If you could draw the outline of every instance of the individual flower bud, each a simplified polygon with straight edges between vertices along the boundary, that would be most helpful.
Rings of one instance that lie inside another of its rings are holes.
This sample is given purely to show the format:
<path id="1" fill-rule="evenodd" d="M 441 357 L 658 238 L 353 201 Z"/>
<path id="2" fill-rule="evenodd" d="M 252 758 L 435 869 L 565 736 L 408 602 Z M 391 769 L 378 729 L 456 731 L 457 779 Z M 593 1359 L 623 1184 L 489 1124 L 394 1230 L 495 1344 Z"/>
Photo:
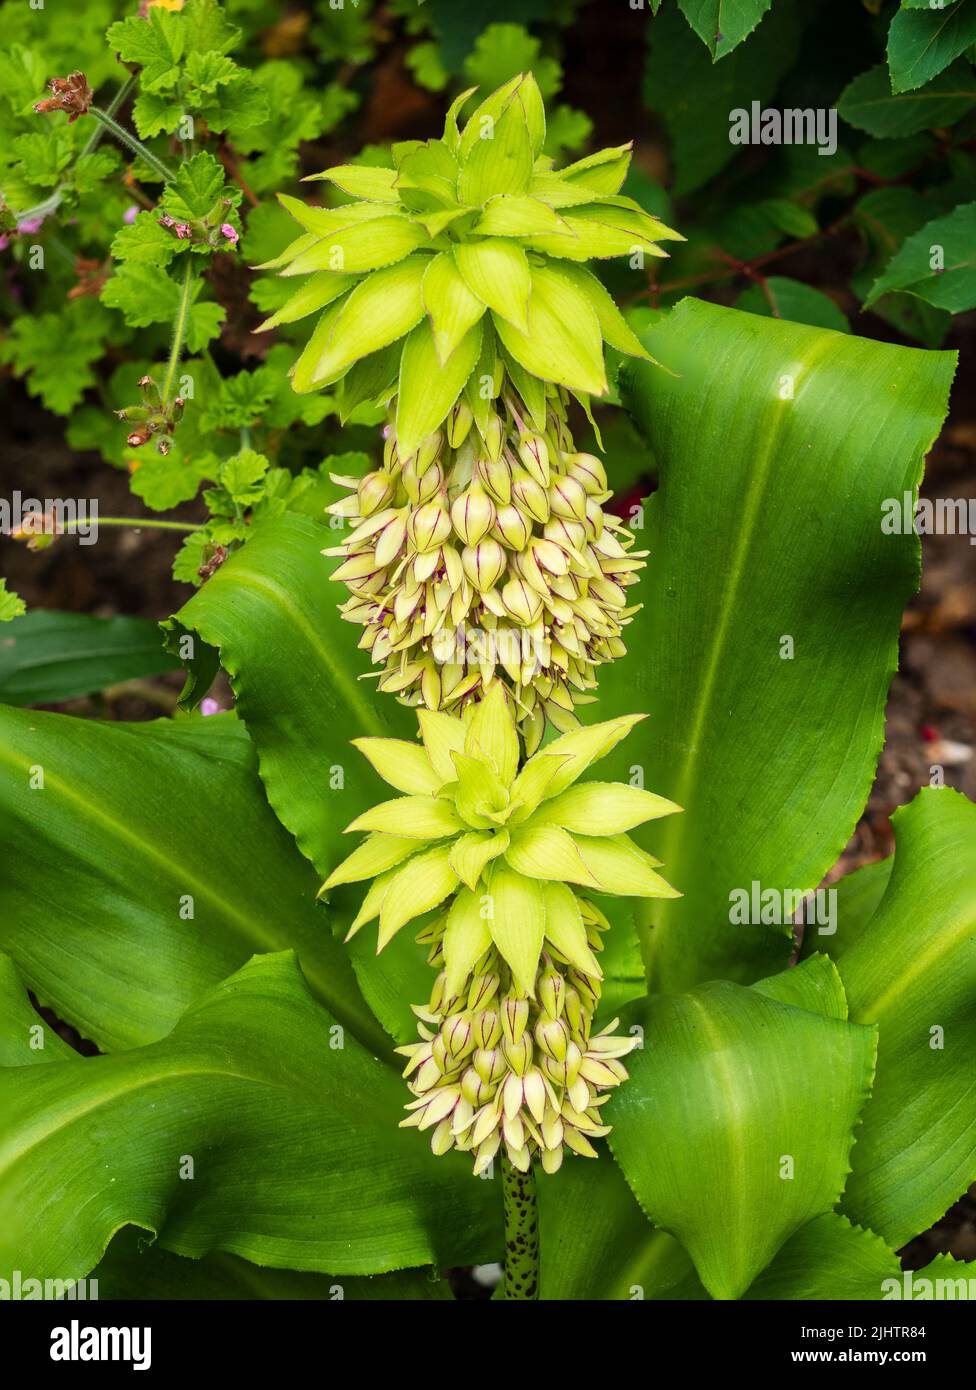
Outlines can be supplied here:
<path id="1" fill-rule="evenodd" d="M 47 83 L 54 96 L 35 103 L 34 110 L 38 113 L 47 113 L 55 111 L 64 111 L 69 113 L 68 125 L 72 123 L 89 110 L 94 95 L 83 72 L 75 71 L 65 78 L 54 77 Z"/>
<path id="2" fill-rule="evenodd" d="M 395 494 L 395 484 L 387 473 L 380 471 L 375 471 L 366 474 L 360 481 L 357 490 L 357 496 L 360 515 L 365 518 L 385 508 L 392 500 Z"/>
<path id="3" fill-rule="evenodd" d="M 522 510 L 513 503 L 498 507 L 492 533 L 493 537 L 515 551 L 523 550 L 528 543 L 531 532 L 530 524 Z"/>
<path id="4" fill-rule="evenodd" d="M 542 600 L 538 593 L 522 578 L 511 578 L 501 590 L 501 598 L 505 608 L 511 616 L 524 625 L 532 625 L 540 615 L 542 608 Z"/>
<path id="5" fill-rule="evenodd" d="M 438 1034 L 433 1040 L 431 1045 L 432 1057 L 440 1073 L 444 1074 L 453 1068 L 454 1062 L 449 1052 L 447 1042 L 442 1034 Z"/>
<path id="6" fill-rule="evenodd" d="M 535 481 L 544 489 L 548 488 L 550 481 L 549 454 L 545 439 L 542 435 L 535 433 L 527 433 L 521 437 L 518 447 L 518 453 L 524 468 Z"/>
<path id="7" fill-rule="evenodd" d="M 152 436 L 153 432 L 151 428 L 147 425 L 142 425 L 127 436 L 126 444 L 130 447 L 140 447 L 145 445 Z"/>
<path id="8" fill-rule="evenodd" d="M 229 242 L 231 247 L 236 247 L 239 240 L 239 234 L 230 223 L 223 223 L 220 228 L 221 235 Z"/>
<path id="9" fill-rule="evenodd" d="M 448 419 L 448 441 L 452 449 L 459 449 L 469 434 L 473 421 L 473 414 L 467 402 L 461 397 L 454 405 Z"/>
<path id="10" fill-rule="evenodd" d="M 485 974 L 474 977 L 470 983 L 467 1001 L 467 1005 L 470 1010 L 474 1011 L 486 1008 L 497 993 L 500 987 L 500 980 L 498 974 Z"/>
<path id="11" fill-rule="evenodd" d="M 587 498 L 584 515 L 584 523 L 589 540 L 599 540 L 603 532 L 605 519 L 602 507 L 592 498 Z"/>
<path id="12" fill-rule="evenodd" d="M 579 1075 L 579 1071 L 583 1058 L 583 1054 L 579 1046 L 571 1040 L 567 1046 L 565 1061 L 566 1073 L 566 1082 L 567 1086 L 573 1086 Z"/>
<path id="13" fill-rule="evenodd" d="M 497 1011 L 493 1009 L 486 1009 L 476 1017 L 474 1027 L 474 1036 L 476 1044 L 479 1048 L 487 1050 L 495 1047 L 502 1036 L 502 1028 L 501 1019 Z"/>
<path id="14" fill-rule="evenodd" d="M 485 446 L 489 460 L 493 462 L 500 460 L 503 451 L 505 439 L 505 429 L 501 417 L 493 411 L 489 417 L 483 432 Z"/>
<path id="15" fill-rule="evenodd" d="M 562 461 L 570 477 L 581 483 L 589 497 L 606 493 L 608 489 L 606 471 L 600 459 L 589 453 L 566 454 Z"/>
<path id="16" fill-rule="evenodd" d="M 451 518 L 456 532 L 465 545 L 471 546 L 476 545 L 488 534 L 495 522 L 496 507 L 481 485 L 476 480 L 468 489 L 457 497 L 451 507 Z"/>
<path id="17" fill-rule="evenodd" d="M 150 408 L 159 409 L 162 404 L 159 386 L 155 380 L 149 375 L 145 375 L 139 379 L 137 384 L 141 389 L 144 401 Z"/>
<path id="18" fill-rule="evenodd" d="M 553 515 L 546 524 L 543 531 L 544 538 L 552 541 L 563 548 L 580 550 L 586 541 L 586 533 L 584 525 L 578 521 Z"/>
<path id="19" fill-rule="evenodd" d="M 444 1039 L 449 1056 L 454 1064 L 474 1049 L 475 1044 L 472 1025 L 470 1019 L 463 1014 L 457 1014 L 446 1020 L 442 1027 L 440 1036 Z"/>
<path id="20" fill-rule="evenodd" d="M 423 478 L 432 464 L 436 462 L 440 454 L 444 441 L 443 431 L 436 430 L 424 439 L 414 457 L 414 470 L 418 478 Z"/>
<path id="21" fill-rule="evenodd" d="M 566 1024 L 559 1018 L 542 1014 L 536 1024 L 535 1031 L 535 1039 L 543 1053 L 553 1059 L 560 1062 L 565 1060 L 570 1039 Z"/>
<path id="22" fill-rule="evenodd" d="M 473 1067 L 468 1067 L 462 1076 L 460 1082 L 462 1097 L 475 1108 L 483 1104 L 492 1096 L 494 1088 L 484 1082 Z"/>
<path id="23" fill-rule="evenodd" d="M 514 1073 L 520 1077 L 524 1075 L 532 1062 L 533 1052 L 532 1042 L 528 1034 L 524 1033 L 516 1043 L 506 1041 L 502 1044 L 505 1058 Z"/>
<path id="24" fill-rule="evenodd" d="M 566 476 L 554 478 L 550 487 L 548 496 L 552 514 L 575 521 L 585 522 L 587 511 L 587 497 L 582 484 L 576 479 Z"/>
<path id="25" fill-rule="evenodd" d="M 480 461 L 478 467 L 484 486 L 498 504 L 505 505 L 511 501 L 512 489 L 511 471 L 507 462 L 499 458 L 494 460 L 490 459 Z"/>
<path id="26" fill-rule="evenodd" d="M 563 1011 L 566 992 L 565 982 L 562 975 L 552 967 L 546 967 L 540 977 L 538 987 L 538 994 L 540 1005 L 545 1012 L 553 1019 L 558 1019 Z"/>
<path id="27" fill-rule="evenodd" d="M 446 972 L 442 971 L 436 978 L 432 991 L 428 1007 L 430 1015 L 435 1015 L 439 1014 L 445 1001 L 446 980 L 447 980 Z"/>
<path id="28" fill-rule="evenodd" d="M 475 1050 L 472 1060 L 472 1064 L 479 1077 L 487 1084 L 496 1084 L 504 1076 L 507 1069 L 504 1054 L 497 1048 Z"/>
<path id="29" fill-rule="evenodd" d="M 529 1004 L 527 999 L 514 997 L 510 995 L 505 998 L 502 1005 L 502 1027 L 504 1035 L 507 1041 L 512 1044 L 519 1042 L 525 1031 L 528 1022 L 529 1012 Z"/>
<path id="30" fill-rule="evenodd" d="M 465 575 L 477 591 L 482 594 L 494 588 L 505 571 L 506 562 L 504 549 L 498 541 L 486 538 L 476 546 L 468 546 L 462 551 L 461 560 Z"/>
<path id="31" fill-rule="evenodd" d="M 442 500 L 438 499 L 423 504 L 411 512 L 408 524 L 409 535 L 416 549 L 422 553 L 436 550 L 451 534 L 451 518 Z"/>
<path id="32" fill-rule="evenodd" d="M 131 423 L 145 422 L 148 421 L 150 414 L 149 408 L 145 406 L 130 406 L 114 412 L 117 418 L 123 421 Z"/>
<path id="33" fill-rule="evenodd" d="M 583 1013 L 583 1005 L 578 991 L 574 988 L 570 987 L 565 989 L 564 1002 L 565 1018 L 574 1037 L 580 1035 L 582 1031 Z"/>
<path id="34" fill-rule="evenodd" d="M 545 488 L 525 470 L 519 470 L 512 479 L 512 499 L 536 521 L 543 525 L 548 520 L 550 513 L 549 500 Z"/>

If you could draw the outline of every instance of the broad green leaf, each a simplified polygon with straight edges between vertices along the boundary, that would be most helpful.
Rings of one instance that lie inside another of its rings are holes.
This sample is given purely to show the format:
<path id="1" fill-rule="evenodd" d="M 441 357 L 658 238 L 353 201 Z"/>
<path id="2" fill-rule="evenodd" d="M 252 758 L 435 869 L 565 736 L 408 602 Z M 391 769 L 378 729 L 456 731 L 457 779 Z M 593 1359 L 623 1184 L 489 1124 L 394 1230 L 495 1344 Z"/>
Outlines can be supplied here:
<path id="1" fill-rule="evenodd" d="M 728 54 L 753 32 L 770 8 L 772 0 L 679 0 L 679 7 L 692 28 L 709 50 L 712 60 L 716 62 Z"/>
<path id="2" fill-rule="evenodd" d="M 950 789 L 926 789 L 895 814 L 896 851 L 887 890 L 875 914 L 838 961 L 853 1019 L 879 1025 L 878 1067 L 872 1098 L 864 1112 L 842 1209 L 851 1219 L 880 1233 L 893 1247 L 901 1245 L 937 1220 L 976 1177 L 976 1134 L 972 1120 L 976 1086 L 972 1063 L 976 1026 L 972 1005 L 976 983 L 976 805 Z"/>
<path id="3" fill-rule="evenodd" d="M 11 958 L 0 952 L 0 1017 L 4 1021 L 0 1033 L 0 1067 L 20 1067 L 56 1060 L 61 1060 L 76 1055 L 71 1047 L 46 1025 L 29 1000 L 27 990 Z"/>
<path id="4" fill-rule="evenodd" d="M 258 951 L 295 947 L 312 988 L 342 1023 L 378 1052 L 385 1044 L 357 989 L 351 968 L 314 899 L 319 882 L 268 809 L 253 749 L 240 722 L 232 716 L 135 724 L 88 722 L 62 715 L 4 708 L 0 710 L 0 840 L 0 942 L 38 998 L 106 1051 L 158 1041 L 192 1002 Z"/>
<path id="5" fill-rule="evenodd" d="M 58 702 L 84 695 L 129 680 L 148 676 L 176 667 L 179 663 L 163 649 L 157 628 L 146 620 L 128 617 L 96 618 L 85 614 L 33 609 L 4 630 L 0 642 L 0 701 L 8 704 L 29 705 Z"/>
<path id="6" fill-rule="evenodd" d="M 897 1256 L 877 1234 L 853 1225 L 837 1212 L 830 1212 L 817 1217 L 787 1241 L 776 1258 L 751 1286 L 744 1297 L 749 1300 L 813 1300 L 824 1301 L 860 1299 L 878 1301 L 886 1297 L 886 1281 L 901 1280 L 901 1267 Z"/>
<path id="7" fill-rule="evenodd" d="M 599 713 L 604 716 L 638 707 L 651 713 L 601 774 L 629 781 L 633 766 L 641 768 L 644 785 L 685 808 L 642 833 L 684 899 L 648 905 L 645 955 L 653 986 L 675 990 L 715 976 L 752 980 L 787 963 L 791 942 L 787 922 L 733 922 L 734 896 L 752 888 L 812 891 L 837 859 L 862 810 L 881 743 L 886 687 L 895 667 L 901 613 L 917 582 L 918 538 L 881 532 L 882 504 L 918 486 L 924 456 L 942 425 L 954 358 L 757 317 L 688 299 L 642 337 L 672 375 L 636 362 L 622 367 L 623 396 L 646 433 L 660 472 L 660 489 L 640 513 L 640 539 L 652 556 L 639 590 L 644 607 L 624 636 L 636 657 L 601 670 Z M 715 509 L 737 522 L 714 531 Z M 830 527 L 811 524 L 811 517 L 830 514 Z"/>
<path id="8" fill-rule="evenodd" d="M 332 1276 L 287 1269 L 264 1268 L 234 1255 L 216 1252 L 195 1260 L 173 1254 L 156 1244 L 151 1246 L 146 1235 L 133 1226 L 117 1232 L 90 1278 L 98 1284 L 99 1300 L 188 1300 L 387 1301 L 451 1300 L 450 1286 L 431 1269 L 418 1269 L 373 1276 Z"/>
<path id="9" fill-rule="evenodd" d="M 115 1057 L 80 1058 L 0 1071 L 5 1121 L 0 1157 L 0 1267 L 36 1271 L 37 1277 L 78 1278 L 95 1268 L 112 1234 L 125 1224 L 140 1227 L 175 1254 L 198 1257 L 220 1249 L 272 1267 L 356 1274 L 378 1273 L 406 1265 L 466 1263 L 492 1245 L 497 1217 L 491 1191 L 464 1178 L 464 1162 L 436 1161 L 417 1137 L 397 1129 L 404 1099 L 400 1079 L 365 1051 L 312 996 L 291 952 L 257 957 L 190 1007 L 166 1039 Z M 179 1181 L 189 1159 L 193 1164 L 193 1181 Z"/>
<path id="10" fill-rule="evenodd" d="M 237 707 L 257 748 L 260 771 L 273 810 L 324 878 L 348 850 L 341 833 L 355 816 L 382 797 L 382 785 L 348 741 L 357 736 L 412 738 L 415 727 L 412 717 L 393 700 L 378 701 L 371 687 L 359 678 L 369 664 L 356 647 L 355 635 L 337 611 L 338 586 L 330 581 L 331 564 L 319 553 L 330 532 L 308 518 L 289 514 L 263 528 L 213 575 L 172 621 L 173 644 L 182 630 L 196 631 L 201 642 L 218 649 L 236 695 Z M 195 687 L 193 701 L 207 692 Z"/>
<path id="11" fill-rule="evenodd" d="M 649 52 L 644 75 L 644 97 L 647 107 L 661 114 L 671 142 L 674 171 L 673 195 L 680 196 L 704 187 L 741 149 L 730 141 L 730 116 L 738 110 L 750 112 L 754 101 L 762 107 L 772 106 L 783 75 L 792 68 L 800 46 L 799 6 L 787 0 L 778 0 L 753 36 L 715 64 L 675 5 L 664 5 L 647 28 Z"/>
<path id="12" fill-rule="evenodd" d="M 837 100 L 837 113 L 850 125 L 882 138 L 907 137 L 920 131 L 951 125 L 976 105 L 976 81 L 967 63 L 959 60 L 921 88 L 907 92 L 893 92 L 887 66 L 879 64 L 851 81 Z"/>
<path id="13" fill-rule="evenodd" d="M 404 457 L 415 451 L 424 439 L 443 423 L 475 367 L 481 350 L 482 327 L 479 322 L 469 329 L 446 361 L 440 361 L 430 322 L 425 316 L 410 333 L 405 342 L 401 360 L 397 406 L 397 440 Z"/>
<path id="14" fill-rule="evenodd" d="M 720 981 L 681 995 L 649 997 L 626 1008 L 623 1027 L 640 1026 L 643 1047 L 628 1057 L 629 1081 L 618 1090 L 606 1109 L 612 1151 L 649 1219 L 678 1238 L 692 1257 L 701 1280 L 715 1298 L 739 1298 L 789 1238 L 811 1219 L 831 1209 L 843 1191 L 855 1123 L 871 1086 L 876 1030 L 784 1004 L 729 982 Z"/>
<path id="15" fill-rule="evenodd" d="M 454 258 L 461 275 L 472 293 L 488 307 L 521 330 L 527 326 L 529 297 L 531 292 L 531 276 L 524 250 L 511 242 L 499 239 L 489 239 L 482 242 L 456 245 L 453 249 Z"/>
<path id="16" fill-rule="evenodd" d="M 445 363 L 468 332 L 484 316 L 486 305 L 468 287 L 450 252 L 441 252 L 430 261 L 424 275 L 422 290 L 424 308 L 429 318 L 440 363 Z"/>
<path id="17" fill-rule="evenodd" d="M 902 7 L 892 17 L 888 32 L 887 55 L 892 91 L 898 93 L 915 90 L 935 77 L 976 42 L 976 7 L 967 0 L 947 4 L 942 1 L 925 8 Z"/>
<path id="18" fill-rule="evenodd" d="M 352 290 L 334 327 L 334 331 L 318 362 L 316 377 L 325 381 L 356 361 L 400 339 L 418 323 L 423 315 L 421 288 L 428 257 L 410 256 L 395 265 L 376 272 Z"/>
<path id="19" fill-rule="evenodd" d="M 956 207 L 949 215 L 931 221 L 907 239 L 892 258 L 882 275 L 875 281 L 865 301 L 865 307 L 871 306 L 883 295 L 892 291 L 904 291 L 936 307 L 955 313 L 963 312 L 976 306 L 976 201 Z"/>
<path id="20" fill-rule="evenodd" d="M 607 388 L 599 322 L 595 311 L 584 293 L 547 266 L 532 269 L 527 332 L 523 332 L 498 314 L 493 314 L 496 330 L 505 348 L 526 370 L 539 377 L 591 395 L 602 395 Z"/>

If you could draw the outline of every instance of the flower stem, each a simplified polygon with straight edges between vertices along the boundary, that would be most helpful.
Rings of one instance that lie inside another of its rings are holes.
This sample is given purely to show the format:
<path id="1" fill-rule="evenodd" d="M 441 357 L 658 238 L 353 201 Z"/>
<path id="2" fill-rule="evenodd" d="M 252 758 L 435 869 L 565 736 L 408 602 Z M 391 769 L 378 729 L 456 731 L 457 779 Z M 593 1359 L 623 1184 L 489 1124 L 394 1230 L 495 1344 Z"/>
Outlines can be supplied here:
<path id="1" fill-rule="evenodd" d="M 38 217 L 44 217 L 57 210 L 63 200 L 68 183 L 62 183 L 48 198 L 38 205 L 13 214 L 19 222 Z M 131 93 L 137 82 L 137 77 L 133 75 L 118 88 L 105 113 L 109 118 L 113 117 Z M 105 132 L 104 125 L 96 124 L 84 146 L 81 151 L 80 158 L 93 153 L 100 142 Z"/>
<path id="2" fill-rule="evenodd" d="M 167 530 L 176 531 L 186 533 L 202 529 L 203 523 L 186 523 L 159 519 L 130 517 L 107 517 L 99 515 L 93 521 L 97 520 L 97 526 L 113 526 Z M 64 525 L 64 534 L 70 534 L 76 529 L 78 524 L 69 522 Z"/>
<path id="3" fill-rule="evenodd" d="M 185 256 L 184 276 L 180 303 L 174 325 L 171 349 L 165 377 L 161 390 L 161 399 L 164 410 L 169 403 L 170 395 L 185 340 L 191 299 L 191 291 L 193 280 L 193 268 L 192 253 L 188 251 Z"/>
<path id="4" fill-rule="evenodd" d="M 505 1229 L 504 1295 L 506 1300 L 532 1301 L 538 1299 L 539 1271 L 539 1244 L 535 1173 L 531 1166 L 524 1174 L 512 1164 L 503 1150 L 501 1160 Z"/>
<path id="5" fill-rule="evenodd" d="M 122 126 L 117 123 L 109 113 L 93 105 L 89 109 L 89 113 L 102 123 L 105 128 L 157 173 L 164 182 L 171 182 L 175 174 L 144 145 Z"/>

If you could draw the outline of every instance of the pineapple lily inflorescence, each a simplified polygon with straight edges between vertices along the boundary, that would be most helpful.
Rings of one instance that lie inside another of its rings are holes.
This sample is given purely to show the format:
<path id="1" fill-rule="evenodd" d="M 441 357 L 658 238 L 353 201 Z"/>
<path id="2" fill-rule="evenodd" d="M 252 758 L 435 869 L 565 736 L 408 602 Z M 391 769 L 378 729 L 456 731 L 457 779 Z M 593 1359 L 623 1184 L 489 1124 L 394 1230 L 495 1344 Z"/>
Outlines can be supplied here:
<path id="1" fill-rule="evenodd" d="M 536 1153 L 547 1172 L 559 1168 L 565 1148 L 593 1157 L 592 1138 L 606 1133 L 599 1107 L 627 1074 L 619 1059 L 634 1047 L 634 1039 L 613 1035 L 616 1019 L 596 1034 L 591 1029 L 601 991 L 600 934 L 609 925 L 588 892 L 655 898 L 678 896 L 656 871 L 659 863 L 628 838 L 629 829 L 680 809 L 671 802 L 633 785 L 578 781 L 591 764 L 609 752 L 642 716 L 620 718 L 565 733 L 522 764 L 512 698 L 496 680 L 483 700 L 466 708 L 460 719 L 440 711 L 419 711 L 422 744 L 370 737 L 355 742 L 383 778 L 404 795 L 371 808 L 347 828 L 370 835 L 331 875 L 324 888 L 373 879 L 349 935 L 379 917 L 378 950 L 409 922 L 426 917 L 417 940 L 430 947 L 429 962 L 440 970 L 428 1005 L 416 1011 L 423 1041 L 400 1049 L 409 1059 L 405 1074 L 416 1097 L 405 1124 L 432 1130 L 433 1152 L 474 1151 L 476 1172 L 492 1160 L 503 1142 L 510 1163 L 525 1171 Z"/>
<path id="2" fill-rule="evenodd" d="M 319 174 L 354 201 L 326 209 L 283 196 L 282 202 L 305 230 L 271 265 L 287 276 L 309 276 L 265 328 L 323 311 L 293 372 L 299 392 L 334 385 L 343 419 L 362 402 L 388 403 L 383 467 L 361 478 L 336 478 L 351 491 L 330 510 L 351 524 L 334 577 L 351 590 L 343 616 L 365 628 L 361 643 L 382 670 L 379 686 L 409 703 L 454 712 L 479 699 L 497 676 L 512 693 L 530 753 L 540 745 L 547 722 L 564 731 L 576 726 L 574 705 L 592 698 L 596 666 L 625 653 L 620 633 L 634 612 L 626 593 L 644 562 L 627 529 L 602 508 L 610 495 L 601 461 L 575 449 L 567 418 L 571 396 L 589 410 L 589 397 L 606 392 L 603 341 L 626 354 L 648 356 L 599 280 L 580 263 L 595 257 L 664 255 L 657 242 L 678 235 L 619 191 L 629 166 L 630 146 L 604 150 L 557 172 L 542 153 L 545 115 L 537 84 L 525 74 L 486 97 L 460 132 L 456 118 L 470 91 L 452 103 L 442 139 L 393 145 L 394 168 L 343 166 Z"/>

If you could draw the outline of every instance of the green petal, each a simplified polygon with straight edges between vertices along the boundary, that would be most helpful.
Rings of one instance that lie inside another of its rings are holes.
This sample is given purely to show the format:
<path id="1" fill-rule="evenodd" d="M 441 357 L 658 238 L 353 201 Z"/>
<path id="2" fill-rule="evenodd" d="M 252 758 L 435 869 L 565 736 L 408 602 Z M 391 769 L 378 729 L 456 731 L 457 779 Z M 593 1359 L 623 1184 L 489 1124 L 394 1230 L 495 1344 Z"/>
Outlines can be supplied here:
<path id="1" fill-rule="evenodd" d="M 493 869 L 489 888 L 493 914 L 488 923 L 493 942 L 512 971 L 517 988 L 525 995 L 532 994 L 545 932 L 545 900 L 542 887 L 538 882 L 524 877 L 499 861 Z"/>
<path id="2" fill-rule="evenodd" d="M 587 941 L 586 930 L 575 893 L 563 884 L 550 882 L 543 885 L 545 912 L 545 936 L 570 963 L 591 977 L 601 980 L 602 971 Z"/>
<path id="3" fill-rule="evenodd" d="M 454 246 L 453 253 L 457 266 L 469 289 L 492 310 L 520 330 L 528 329 L 528 307 L 532 284 L 527 258 L 521 246 L 502 239 L 489 239 L 481 242 Z"/>
<path id="4" fill-rule="evenodd" d="M 513 781 L 517 772 L 519 756 L 519 742 L 515 727 L 512 705 L 501 682 L 496 680 L 491 685 L 485 697 L 477 703 L 467 728 L 465 751 L 472 754 L 475 745 L 490 759 L 501 781 L 507 788 Z"/>
<path id="5" fill-rule="evenodd" d="M 295 363 L 292 374 L 292 386 L 295 392 L 304 394 L 320 388 L 342 374 L 341 368 L 337 373 L 319 375 L 319 369 L 327 350 L 327 346 L 343 309 L 348 301 L 349 296 L 332 303 L 324 310 L 304 349 Z"/>
<path id="6" fill-rule="evenodd" d="M 618 718 L 573 730 L 550 743 L 544 750 L 534 755 L 524 767 L 524 774 L 541 758 L 556 756 L 564 757 L 566 761 L 550 782 L 546 797 L 553 797 L 577 780 L 586 768 L 609 753 L 645 715 L 639 714 Z"/>
<path id="7" fill-rule="evenodd" d="M 400 217 L 387 217 L 359 225 L 345 227 L 325 237 L 290 263 L 281 273 L 285 276 L 293 276 L 321 270 L 355 274 L 389 266 L 400 261 L 428 241 L 427 230 Z"/>
<path id="8" fill-rule="evenodd" d="M 477 749 L 474 755 L 456 752 L 452 754 L 457 780 L 455 802 L 458 811 L 469 827 L 488 829 L 498 823 L 491 813 L 501 813 L 508 800 L 507 788 L 487 762 L 477 756 Z"/>
<path id="9" fill-rule="evenodd" d="M 461 720 L 444 712 L 421 709 L 417 713 L 424 745 L 432 765 L 442 784 L 455 782 L 457 775 L 451 753 L 464 751 L 466 728 Z"/>
<path id="10" fill-rule="evenodd" d="M 544 803 L 528 823 L 532 825 L 556 825 L 570 831 L 595 836 L 611 836 L 623 833 L 647 821 L 671 814 L 682 809 L 674 803 L 649 791 L 622 783 L 587 782 L 572 787 Z"/>
<path id="11" fill-rule="evenodd" d="M 451 355 L 468 332 L 481 318 L 485 312 L 485 304 L 468 288 L 450 252 L 442 252 L 431 260 L 424 275 L 422 295 L 425 310 L 430 320 L 438 356 L 442 364 Z"/>
<path id="12" fill-rule="evenodd" d="M 550 754 L 547 749 L 533 756 L 520 771 L 512 786 L 511 795 L 512 814 L 511 819 L 513 824 L 524 822 L 549 792 L 557 771 L 569 760 L 569 755 Z"/>
<path id="13" fill-rule="evenodd" d="M 308 176 L 304 181 L 329 181 L 351 196 L 369 200 L 391 203 L 399 201 L 395 187 L 396 169 L 351 165 L 335 166 L 318 174 Z"/>
<path id="14" fill-rule="evenodd" d="M 397 869 L 391 869 L 374 880 L 369 889 L 357 914 L 346 933 L 345 942 L 351 940 L 362 927 L 372 921 L 380 912 L 386 893 L 397 873 Z"/>
<path id="15" fill-rule="evenodd" d="M 380 922 L 377 949 L 378 953 L 407 922 L 436 906 L 456 888 L 459 881 L 449 862 L 449 847 L 440 846 L 410 859 L 405 866 L 394 874 L 380 909 Z"/>
<path id="16" fill-rule="evenodd" d="M 460 992 L 478 959 L 490 948 L 492 940 L 488 924 L 482 917 L 482 897 L 466 889 L 461 889 L 451 906 L 443 939 L 443 947 L 446 976 L 445 995 L 449 999 Z"/>
<path id="17" fill-rule="evenodd" d="M 435 796 L 444 780 L 437 775 L 426 751 L 418 744 L 396 739 L 375 737 L 365 737 L 352 740 L 353 745 L 368 759 L 378 773 L 388 784 L 405 793 Z"/>
<path id="18" fill-rule="evenodd" d="M 683 896 L 652 869 L 648 857 L 625 835 L 604 839 L 575 834 L 574 838 L 592 871 L 601 882 L 612 886 L 607 890 L 617 895 L 662 898 L 677 898 Z"/>
<path id="19" fill-rule="evenodd" d="M 291 323 L 327 306 L 340 297 L 356 283 L 357 276 L 324 271 L 315 274 L 272 315 L 254 331 L 261 332 L 269 330 L 283 323 Z"/>
<path id="20" fill-rule="evenodd" d="M 418 847 L 415 839 L 383 834 L 373 834 L 339 864 L 322 886 L 322 893 L 344 883 L 355 882 L 374 877 L 393 867 L 414 852 Z"/>
<path id="21" fill-rule="evenodd" d="M 452 846 L 450 859 L 451 865 L 463 883 L 473 892 L 487 864 L 506 850 L 509 844 L 509 835 L 506 830 L 482 832 L 470 832 L 461 836 Z"/>
<path id="22" fill-rule="evenodd" d="M 347 832 L 362 831 L 375 831 L 415 840 L 439 839 L 459 833 L 466 828 L 450 801 L 431 796 L 411 795 L 380 803 L 360 815 L 347 828 Z"/>
<path id="23" fill-rule="evenodd" d="M 572 836 L 558 826 L 523 827 L 513 830 L 510 844 L 505 857 L 510 866 L 528 877 L 535 879 L 577 883 L 606 891 L 613 891 L 613 885 L 594 876 Z"/>
<path id="24" fill-rule="evenodd" d="M 580 266 L 563 261 L 552 266 L 552 270 L 572 283 L 584 294 L 596 313 L 603 339 L 621 352 L 650 361 L 654 360 L 632 330 L 607 290 L 594 274 Z"/>
<path id="25" fill-rule="evenodd" d="M 528 332 L 524 333 L 500 317 L 494 316 L 496 329 L 504 346 L 526 370 L 546 380 L 594 395 L 601 395 L 607 389 L 600 328 L 596 313 L 584 294 L 560 275 L 545 266 L 532 269 Z"/>
<path id="26" fill-rule="evenodd" d="M 527 194 L 501 194 L 490 199 L 472 230 L 483 236 L 514 237 L 553 234 L 572 235 L 569 225 L 547 204 Z"/>
<path id="27" fill-rule="evenodd" d="M 401 338 L 419 322 L 423 315 L 421 287 L 428 260 L 422 256 L 411 256 L 395 265 L 375 272 L 351 291 L 335 324 L 335 330 L 319 359 L 317 375 L 325 379 L 342 370 L 358 360 Z"/>
<path id="28" fill-rule="evenodd" d="M 439 360 L 430 322 L 425 317 L 410 333 L 404 346 L 401 362 L 396 422 L 398 445 L 402 457 L 412 454 L 424 439 L 441 425 L 463 389 L 480 356 L 482 331 L 480 322 L 471 327 L 449 358 L 443 364 Z"/>
<path id="29" fill-rule="evenodd" d="M 576 184 L 598 194 L 607 195 L 617 194 L 625 179 L 630 165 L 632 150 L 632 141 L 619 147 L 609 147 L 587 156 L 562 169 L 559 174 L 568 182 Z"/>

